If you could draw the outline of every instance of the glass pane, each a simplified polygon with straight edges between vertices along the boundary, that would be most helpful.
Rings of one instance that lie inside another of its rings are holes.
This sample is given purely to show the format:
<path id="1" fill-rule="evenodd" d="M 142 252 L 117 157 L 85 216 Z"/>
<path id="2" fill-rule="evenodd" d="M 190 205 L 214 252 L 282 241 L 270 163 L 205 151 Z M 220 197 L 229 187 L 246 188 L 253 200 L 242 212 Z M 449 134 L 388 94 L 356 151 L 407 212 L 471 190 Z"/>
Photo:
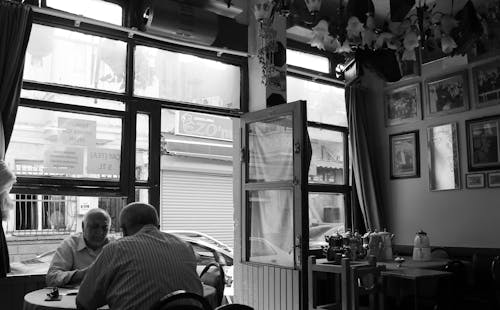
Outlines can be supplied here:
<path id="1" fill-rule="evenodd" d="M 149 203 L 149 189 L 145 188 L 136 188 L 135 191 L 135 201 L 139 202 L 148 203 Z"/>
<path id="2" fill-rule="evenodd" d="M 164 99 L 174 101 L 191 103 L 200 105 L 234 109 L 240 109 L 240 87 L 241 73 L 239 67 L 216 61 L 185 54 L 178 53 L 137 45 L 135 53 L 135 71 L 134 94 L 141 96 Z"/>
<path id="3" fill-rule="evenodd" d="M 32 30 L 27 50 L 24 71 L 24 79 L 40 82 L 60 84 L 118 92 L 124 92 L 125 85 L 126 44 L 125 42 L 89 35 L 67 30 L 34 24 Z"/>
<path id="4" fill-rule="evenodd" d="M 87 17 L 106 22 L 118 25 L 122 25 L 122 7 L 117 4 L 99 0 L 46 0 L 47 6 L 48 7 Z"/>
<path id="5" fill-rule="evenodd" d="M 147 181 L 149 176 L 149 119 L 149 115 L 145 114 L 137 114 L 136 133 L 136 166 L 135 170 L 136 180 L 143 181 Z"/>
<path id="6" fill-rule="evenodd" d="M 249 150 L 248 169 L 248 182 L 267 182 L 292 180 L 293 176 L 293 122 L 292 115 L 286 115 L 274 119 L 258 122 L 248 124 L 248 146 Z"/>
<path id="7" fill-rule="evenodd" d="M 6 156 L 7 163 L 16 175 L 99 179 L 118 180 L 120 176 L 121 137 L 122 133 L 122 119 L 73 113 L 62 112 L 24 107 L 19 107 L 11 141 Z"/>
<path id="8" fill-rule="evenodd" d="M 119 213 L 126 203 L 126 199 L 121 197 L 102 197 L 20 194 L 10 194 L 11 198 L 15 201 L 15 207 L 8 210 L 7 219 L 3 222 L 9 246 L 15 246 L 15 251 L 8 251 L 11 264 L 11 274 L 46 274 L 55 251 L 61 241 L 70 235 L 82 231 L 82 221 L 87 211 L 94 208 L 101 208 L 107 211 L 111 217 L 110 230 L 110 236 L 117 238 L 121 237 L 119 221 Z"/>
<path id="9" fill-rule="evenodd" d="M 121 111 L 125 111 L 125 105 L 123 102 L 101 99 L 88 97 L 69 95 L 57 93 L 43 91 L 31 90 L 22 89 L 21 94 L 21 98 L 32 99 L 73 105 L 90 107 L 107 109 Z"/>
<path id="10" fill-rule="evenodd" d="M 303 68 L 321 72 L 326 73 L 330 73 L 330 63 L 328 58 L 321 56 L 302 52 L 294 50 L 287 49 L 286 58 L 287 64 Z"/>
<path id="11" fill-rule="evenodd" d="M 309 183 L 344 184 L 344 171 L 345 165 L 344 158 L 345 144 L 342 133 L 335 131 L 309 127 L 308 131 L 311 143 L 312 151 L 312 156 L 309 171 Z"/>
<path id="12" fill-rule="evenodd" d="M 330 236 L 336 234 L 337 232 L 341 233 L 345 231 L 345 199 L 344 194 L 320 193 L 309 193 L 309 237 L 310 241 L 309 246 L 312 249 L 317 249 L 322 246 L 326 246 L 325 236 Z"/>
<path id="13" fill-rule="evenodd" d="M 344 93 L 344 89 L 339 87 L 305 80 L 293 77 L 287 76 L 287 101 L 291 102 L 299 100 L 307 100 L 307 117 L 308 121 L 347 127 L 347 120 L 346 107 Z"/>
<path id="14" fill-rule="evenodd" d="M 294 267 L 294 241 L 293 218 L 293 196 L 291 190 L 262 190 L 248 192 L 250 216 L 250 225 L 249 248 L 250 252 L 249 257 L 249 261 L 274 264 L 282 266 Z"/>

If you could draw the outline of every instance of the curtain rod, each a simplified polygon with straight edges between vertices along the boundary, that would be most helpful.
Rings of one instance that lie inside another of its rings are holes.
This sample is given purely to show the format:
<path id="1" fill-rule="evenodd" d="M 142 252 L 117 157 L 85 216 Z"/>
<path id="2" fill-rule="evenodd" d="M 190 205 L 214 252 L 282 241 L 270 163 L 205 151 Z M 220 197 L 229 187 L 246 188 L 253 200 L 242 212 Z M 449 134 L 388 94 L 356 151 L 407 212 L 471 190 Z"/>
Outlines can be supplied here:
<path id="1" fill-rule="evenodd" d="M 34 12 L 50 16 L 73 20 L 77 26 L 82 22 L 89 24 L 107 28 L 127 33 L 130 38 L 135 35 L 157 40 L 168 43 L 204 50 L 216 52 L 218 56 L 225 54 L 246 57 L 250 56 L 248 53 L 240 51 L 223 48 L 207 46 L 199 44 L 179 41 L 160 36 L 149 34 L 145 32 L 134 29 L 119 26 L 109 23 L 96 20 L 79 15 L 62 12 L 55 10 L 31 6 Z"/>

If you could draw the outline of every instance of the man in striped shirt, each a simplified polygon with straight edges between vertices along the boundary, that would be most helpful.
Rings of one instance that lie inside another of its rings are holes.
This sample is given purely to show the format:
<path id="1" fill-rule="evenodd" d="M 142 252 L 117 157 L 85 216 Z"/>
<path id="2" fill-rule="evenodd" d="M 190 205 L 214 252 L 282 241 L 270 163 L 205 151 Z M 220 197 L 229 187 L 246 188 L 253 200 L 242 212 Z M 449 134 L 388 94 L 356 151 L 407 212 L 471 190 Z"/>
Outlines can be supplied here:
<path id="1" fill-rule="evenodd" d="M 196 270 L 196 257 L 191 246 L 177 237 L 159 231 L 159 222 L 157 212 L 151 205 L 137 202 L 128 205 L 121 210 L 120 221 L 124 237 L 105 246 L 101 254 L 88 270 L 79 290 L 76 301 L 78 309 L 95 309 L 107 304 L 113 309 L 127 310 L 132 309 L 148 309 L 163 296 L 177 290 L 183 290 L 203 295 L 202 285 Z"/>

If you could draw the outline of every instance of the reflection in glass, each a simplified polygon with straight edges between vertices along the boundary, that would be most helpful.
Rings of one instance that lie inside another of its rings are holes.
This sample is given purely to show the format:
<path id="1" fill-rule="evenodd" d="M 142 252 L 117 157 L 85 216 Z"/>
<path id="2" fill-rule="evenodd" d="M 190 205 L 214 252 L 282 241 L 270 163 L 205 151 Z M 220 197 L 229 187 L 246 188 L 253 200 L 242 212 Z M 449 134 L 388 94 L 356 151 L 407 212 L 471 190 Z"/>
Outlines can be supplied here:
<path id="1" fill-rule="evenodd" d="M 136 180 L 141 181 L 147 181 L 149 176 L 149 119 L 149 115 L 145 114 L 137 114 L 136 135 L 136 166 L 135 170 Z"/>
<path id="2" fill-rule="evenodd" d="M 114 40 L 63 29 L 34 24 L 31 33 L 26 55 L 23 79 L 40 82 L 59 84 L 118 92 L 124 92 L 125 84 L 126 42 Z"/>
<path id="3" fill-rule="evenodd" d="M 249 241 L 249 261 L 274 264 L 282 266 L 293 267 L 294 263 L 293 202 L 292 190 L 262 190 L 248 192 L 248 200 L 250 213 L 250 234 Z"/>
<path id="4" fill-rule="evenodd" d="M 451 123 L 449 124 L 441 125 L 428 128 L 428 144 L 429 150 L 428 154 L 429 158 L 429 185 L 431 190 L 443 190 L 460 189 L 460 178 L 459 155 L 458 146 L 457 127 L 457 123 Z"/>
<path id="5" fill-rule="evenodd" d="M 317 249 L 327 245 L 324 237 L 333 235 L 338 232 L 341 233 L 345 231 L 345 199 L 344 194 L 326 193 L 309 193 L 309 247 L 312 249 Z"/>
<path id="6" fill-rule="evenodd" d="M 293 127 L 291 114 L 273 119 L 248 124 L 248 145 L 249 149 L 248 172 L 248 182 L 261 182 L 284 181 L 291 180 L 293 176 Z"/>
<path id="7" fill-rule="evenodd" d="M 134 94 L 140 96 L 163 99 L 194 104 L 232 109 L 238 109 L 240 105 L 240 83 L 241 75 L 239 67 L 216 61 L 185 54 L 177 53 L 144 46 L 137 46 L 135 52 L 134 71 L 135 75 L 134 88 Z"/>
<path id="8" fill-rule="evenodd" d="M 21 94 L 21 98 L 53 102 L 73 105 L 91 107 L 114 110 L 121 111 L 125 111 L 125 104 L 122 102 L 103 99 L 87 97 L 71 95 L 43 91 L 31 90 L 22 89 Z"/>
<path id="9" fill-rule="evenodd" d="M 335 131 L 309 127 L 308 131 L 311 143 L 312 151 L 312 155 L 309 173 L 309 183 L 344 184 L 344 142 L 343 133 Z"/>
<path id="10" fill-rule="evenodd" d="M 149 189 L 145 188 L 136 188 L 135 191 L 135 201 L 138 202 L 149 203 Z"/>
<path id="11" fill-rule="evenodd" d="M 287 49 L 286 56 L 286 60 L 287 64 L 299 67 L 321 72 L 326 73 L 330 73 L 330 60 L 326 57 L 312 54 L 298 51 L 289 49 Z"/>
<path id="12" fill-rule="evenodd" d="M 307 120 L 320 123 L 347 127 L 347 120 L 346 107 L 344 93 L 345 92 L 343 88 L 305 80 L 289 76 L 287 76 L 287 101 L 291 102 L 299 100 L 307 100 Z"/>
<path id="13" fill-rule="evenodd" d="M 47 7 L 56 9 L 102 21 L 118 25 L 122 25 L 122 7 L 117 4 L 106 1 L 98 0 L 46 0 Z"/>
<path id="14" fill-rule="evenodd" d="M 19 106 L 11 141 L 6 156 L 7 163 L 16 175 L 33 176 L 80 178 L 118 180 L 120 176 L 120 166 L 122 123 L 122 118 L 115 118 L 30 108 Z"/>

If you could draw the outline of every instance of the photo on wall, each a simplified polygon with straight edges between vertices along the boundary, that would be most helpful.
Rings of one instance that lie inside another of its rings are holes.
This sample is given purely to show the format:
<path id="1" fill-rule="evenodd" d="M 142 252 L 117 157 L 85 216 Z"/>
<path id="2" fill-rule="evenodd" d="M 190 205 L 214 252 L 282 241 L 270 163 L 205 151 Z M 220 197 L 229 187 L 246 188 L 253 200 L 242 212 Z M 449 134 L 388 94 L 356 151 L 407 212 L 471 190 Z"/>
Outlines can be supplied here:
<path id="1" fill-rule="evenodd" d="M 470 171 L 487 170 L 500 168 L 500 115 L 470 120 L 466 121 L 467 144 L 468 152 L 468 163 Z"/>
<path id="2" fill-rule="evenodd" d="M 467 82 L 467 76 L 466 71 L 462 71 L 426 81 L 426 91 L 427 95 L 426 110 L 427 116 L 435 116 L 466 111 L 469 107 L 469 100 Z"/>
<path id="3" fill-rule="evenodd" d="M 413 84 L 391 89 L 385 91 L 384 99 L 385 113 L 386 126 L 396 125 L 416 121 L 421 119 L 421 107 L 420 84 L 416 83 Z"/>
<path id="4" fill-rule="evenodd" d="M 493 188 L 500 187 L 500 171 L 494 171 L 496 172 L 492 172 L 488 173 L 488 187 Z"/>
<path id="5" fill-rule="evenodd" d="M 420 177 L 420 166 L 419 143 L 419 131 L 411 131 L 413 132 L 408 132 L 390 135 L 389 139 L 390 149 L 390 179 L 411 178 Z"/>
<path id="6" fill-rule="evenodd" d="M 498 61 L 496 62 L 490 63 L 477 67 L 473 69 L 474 99 L 474 104 L 476 108 L 480 108 L 497 104 L 500 104 L 500 62 Z"/>
<path id="7" fill-rule="evenodd" d="M 468 173 L 470 174 L 466 174 L 466 188 L 470 189 L 483 188 L 485 187 L 485 177 L 484 173 Z"/>
<path id="8" fill-rule="evenodd" d="M 459 146 L 458 145 L 458 127 L 457 123 L 451 123 L 430 127 L 427 130 L 428 158 L 429 172 L 429 187 L 431 191 L 460 189 L 461 185 L 460 180 Z"/>

